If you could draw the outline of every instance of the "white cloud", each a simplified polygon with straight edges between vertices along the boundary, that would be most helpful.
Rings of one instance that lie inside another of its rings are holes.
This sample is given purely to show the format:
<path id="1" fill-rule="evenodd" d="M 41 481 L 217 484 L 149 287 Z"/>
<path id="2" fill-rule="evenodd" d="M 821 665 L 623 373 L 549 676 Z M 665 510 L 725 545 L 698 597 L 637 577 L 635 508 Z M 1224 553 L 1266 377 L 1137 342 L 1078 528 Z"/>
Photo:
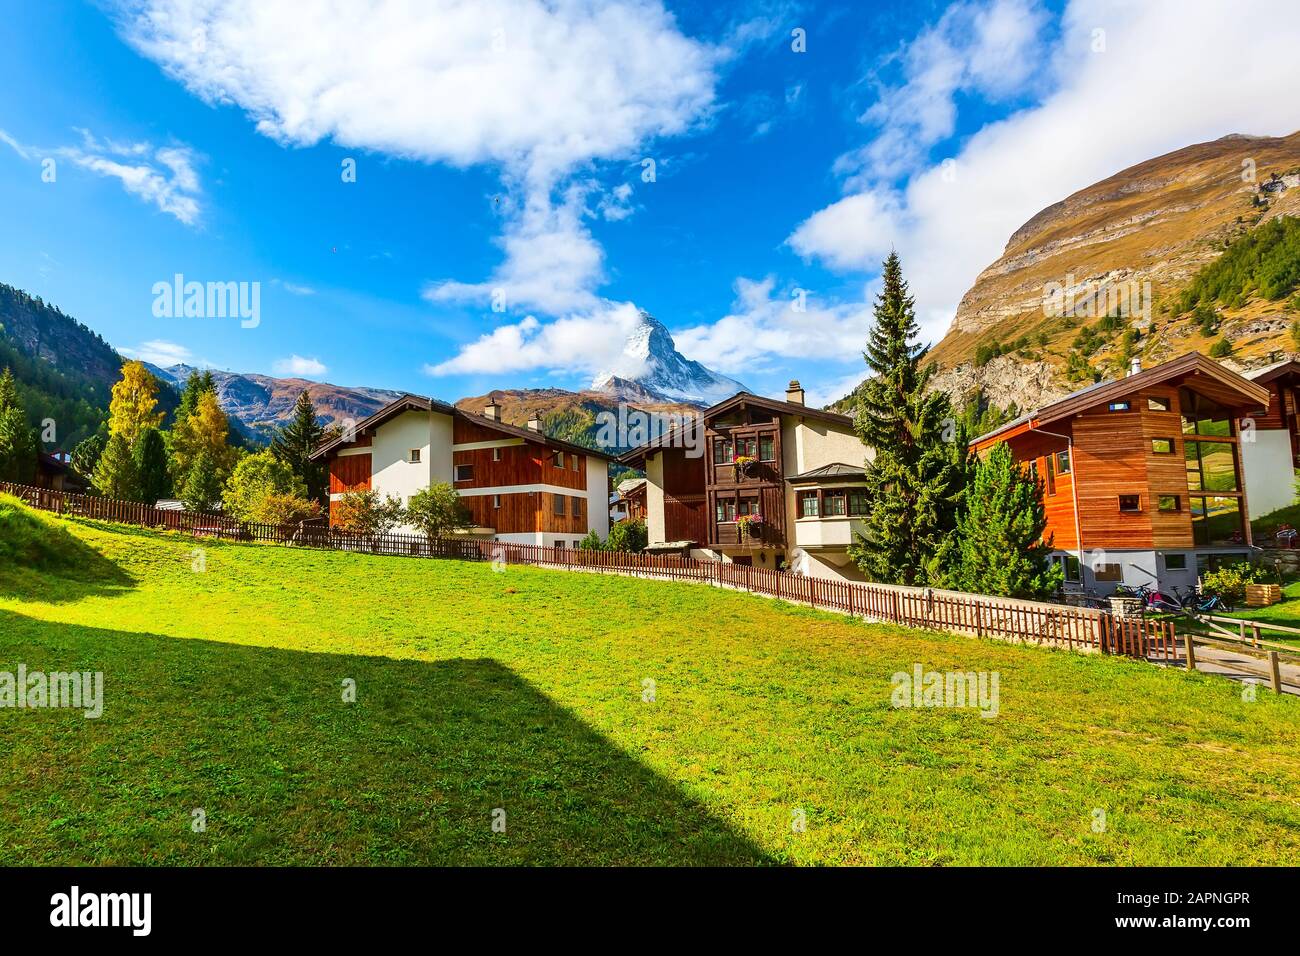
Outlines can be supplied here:
<path id="1" fill-rule="evenodd" d="M 256 0 L 123 0 L 119 26 L 128 41 L 207 102 L 236 104 L 250 115 L 261 132 L 283 143 L 308 146 L 329 138 L 341 145 L 460 167 L 486 163 L 500 166 L 517 201 L 502 240 L 506 259 L 492 278 L 483 282 L 443 282 L 434 287 L 442 298 L 485 297 L 504 280 L 513 284 L 513 303 L 546 311 L 593 307 L 595 287 L 603 280 L 602 253 L 565 199 L 555 204 L 553 194 L 573 172 L 595 161 L 632 158 L 647 140 L 685 133 L 711 113 L 719 52 L 682 34 L 659 0 L 454 0 L 267 3 Z"/>
<path id="2" fill-rule="evenodd" d="M 860 353 L 870 323 L 870 310 L 867 303 L 821 303 L 814 291 L 799 298 L 794 287 L 777 294 L 775 278 L 769 276 L 763 280 L 737 279 L 735 283 L 736 298 L 730 313 L 714 322 L 674 331 L 674 340 L 682 353 L 712 368 L 741 377 L 769 366 L 771 357 L 840 361 Z M 802 303 L 802 312 L 795 307 Z"/>
<path id="3" fill-rule="evenodd" d="M 1300 22 L 1276 15 L 1276 7 L 1264 0 L 1245 0 L 1229 8 L 1213 0 L 1158 0 L 1137 4 L 1116 0 L 1073 0 L 1065 11 L 1057 40 L 1026 53 L 1032 66 L 1047 70 L 1051 90 L 1031 106 L 984 127 L 965 141 L 949 171 L 937 166 L 913 173 L 899 188 L 883 183 L 865 187 L 859 171 L 842 168 L 854 205 L 842 199 L 809 217 L 790 237 L 795 250 L 837 268 L 856 271 L 877 268 L 884 235 L 892 235 L 916 300 L 924 337 L 936 339 L 944 333 L 960 298 L 982 269 L 998 258 L 1011 234 L 1040 210 L 1129 166 L 1184 146 L 1235 133 L 1282 135 L 1300 128 L 1300 101 L 1282 92 L 1294 87 L 1294 52 L 1300 45 Z M 992 43 L 977 60 L 967 57 L 968 68 L 983 76 L 996 75 L 1005 43 Z M 1105 52 L 1093 52 L 1095 30 L 1104 30 Z M 925 98 L 926 84 L 898 96 Z M 1246 57 L 1226 54 L 1231 50 L 1250 50 Z"/>
<path id="4" fill-rule="evenodd" d="M 426 366 L 426 373 L 436 376 L 459 374 L 490 374 L 545 369 L 563 368 L 568 372 L 593 375 L 607 368 L 621 355 L 627 336 L 638 322 L 638 309 L 631 303 L 603 302 L 589 312 L 567 316 L 544 324 L 531 314 L 517 323 L 501 326 L 461 349 L 456 356 L 439 364 Z"/>
<path id="5" fill-rule="evenodd" d="M 274 278 L 271 282 L 290 294 L 298 296 L 311 296 L 316 294 L 316 290 L 308 286 L 287 281 L 279 278 Z"/>
<path id="6" fill-rule="evenodd" d="M 27 147 L 21 143 L 4 130 L 0 128 L 0 141 L 6 144 L 24 160 L 29 160 L 31 155 Z"/>
<path id="7" fill-rule="evenodd" d="M 273 363 L 274 374 L 295 377 L 318 377 L 324 375 L 328 371 L 327 367 L 316 358 L 308 358 L 293 354 L 289 357 L 277 360 Z"/>
<path id="8" fill-rule="evenodd" d="M 164 368 L 177 364 L 194 364 L 192 352 L 186 347 L 166 340 L 157 339 L 147 341 L 134 348 L 119 347 L 118 351 L 124 356 L 142 361 Z"/>

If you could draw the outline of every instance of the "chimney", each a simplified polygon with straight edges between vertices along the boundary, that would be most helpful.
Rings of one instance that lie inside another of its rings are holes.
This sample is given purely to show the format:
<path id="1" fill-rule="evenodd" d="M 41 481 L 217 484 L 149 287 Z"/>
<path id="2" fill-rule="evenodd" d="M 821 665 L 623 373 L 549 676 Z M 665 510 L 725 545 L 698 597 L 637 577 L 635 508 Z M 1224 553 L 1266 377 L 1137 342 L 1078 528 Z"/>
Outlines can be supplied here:
<path id="1" fill-rule="evenodd" d="M 792 379 L 787 386 L 786 395 L 786 402 L 794 404 L 805 405 L 805 393 L 797 379 Z"/>
<path id="2" fill-rule="evenodd" d="M 484 416 L 494 421 L 500 421 L 500 410 L 501 406 L 497 403 L 494 397 L 489 396 L 489 400 L 484 409 Z"/>
<path id="3" fill-rule="evenodd" d="M 527 424 L 528 429 L 538 432 L 542 432 L 542 424 L 540 412 L 534 411 L 530 415 Z"/>
<path id="4" fill-rule="evenodd" d="M 1137 374 L 1142 371 L 1142 364 L 1140 356 L 1135 356 L 1131 359 L 1128 373 L 1129 377 Z"/>

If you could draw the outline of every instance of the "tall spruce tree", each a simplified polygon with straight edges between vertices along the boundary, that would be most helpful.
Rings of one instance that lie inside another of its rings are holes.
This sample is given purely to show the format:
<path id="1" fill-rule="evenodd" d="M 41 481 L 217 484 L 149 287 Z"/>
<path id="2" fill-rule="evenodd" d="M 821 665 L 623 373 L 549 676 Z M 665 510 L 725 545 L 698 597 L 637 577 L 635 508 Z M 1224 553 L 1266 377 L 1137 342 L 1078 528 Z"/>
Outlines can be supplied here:
<path id="1" fill-rule="evenodd" d="M 271 449 L 277 458 L 286 464 L 305 485 L 308 499 L 325 503 L 326 477 L 324 465 L 310 459 L 311 452 L 325 439 L 325 429 L 318 423 L 313 402 L 305 389 L 298 397 L 291 420 L 282 428 L 271 444 Z"/>
<path id="2" fill-rule="evenodd" d="M 21 483 L 31 482 L 36 469 L 38 450 L 35 434 L 28 423 L 26 411 L 19 396 L 14 378 L 10 369 L 6 368 L 0 375 L 0 480 Z"/>
<path id="3" fill-rule="evenodd" d="M 139 500 L 149 504 L 154 504 L 159 500 L 171 496 L 172 484 L 169 472 L 169 462 L 164 440 L 158 429 L 150 427 L 142 432 L 133 449 L 133 456 L 135 461 L 137 489 Z"/>
<path id="4" fill-rule="evenodd" d="M 1063 571 L 1059 564 L 1050 561 L 1051 542 L 1041 539 L 1047 523 L 1040 476 L 1018 464 L 1006 443 L 999 443 L 976 465 L 974 483 L 958 523 L 957 558 L 948 577 L 952 587 L 971 592 L 1027 599 L 1048 597 L 1060 589 Z"/>
<path id="5" fill-rule="evenodd" d="M 194 459 L 183 484 L 180 497 L 187 511 L 196 512 L 209 511 L 221 505 L 222 480 L 218 472 L 218 466 L 215 456 L 205 448 Z"/>
<path id="6" fill-rule="evenodd" d="M 92 485 L 97 492 L 105 497 L 123 500 L 136 500 L 139 492 L 136 467 L 130 446 L 123 434 L 113 434 L 109 439 L 105 448 L 98 460 L 91 477 Z"/>
<path id="7" fill-rule="evenodd" d="M 874 305 L 874 319 L 864 358 L 872 374 L 862 391 L 856 422 L 857 433 L 875 455 L 867 467 L 868 513 L 849 553 L 868 577 L 880 582 L 914 585 L 939 584 L 944 578 L 942 562 L 952 555 L 957 516 L 969 471 L 964 439 L 945 393 L 926 391 L 931 369 L 921 366 L 927 349 L 916 342 L 919 333 L 913 305 L 897 254 L 892 252 L 882 267 L 883 287 Z"/>

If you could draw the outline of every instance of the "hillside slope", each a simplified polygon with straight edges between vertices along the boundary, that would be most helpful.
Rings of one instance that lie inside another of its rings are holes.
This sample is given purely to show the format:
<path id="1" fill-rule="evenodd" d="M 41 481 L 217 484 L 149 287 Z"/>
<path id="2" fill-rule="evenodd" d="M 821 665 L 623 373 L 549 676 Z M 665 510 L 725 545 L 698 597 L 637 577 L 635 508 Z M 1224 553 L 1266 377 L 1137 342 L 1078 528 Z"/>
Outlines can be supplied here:
<path id="1" fill-rule="evenodd" d="M 1300 214 L 1300 132 L 1283 138 L 1231 136 L 1181 149 L 1126 169 L 1039 212 L 1011 236 L 1001 257 L 982 272 L 962 300 L 948 332 L 930 355 L 945 370 L 936 383 L 957 394 L 981 387 L 1000 405 L 1014 395 L 1024 408 L 1100 375 L 1117 374 L 1134 351 L 1150 364 L 1189 350 L 1208 352 L 1219 336 L 1228 337 L 1240 364 L 1265 362 L 1270 351 L 1293 349 L 1287 330 L 1297 311 L 1293 304 L 1253 299 L 1223 310 L 1212 335 L 1197 334 L 1196 324 L 1178 310 L 1178 294 L 1205 265 L 1220 257 L 1226 245 L 1260 224 L 1281 216 Z M 1052 284 L 1081 294 L 1125 289 L 1128 282 L 1150 283 L 1152 328 L 1141 315 L 1129 315 L 1095 340 L 1079 331 L 1105 311 L 1073 316 L 1050 315 L 1043 302 Z M 1134 341 L 1121 341 L 1131 327 Z M 1009 350 L 1011 358 L 994 357 Z"/>

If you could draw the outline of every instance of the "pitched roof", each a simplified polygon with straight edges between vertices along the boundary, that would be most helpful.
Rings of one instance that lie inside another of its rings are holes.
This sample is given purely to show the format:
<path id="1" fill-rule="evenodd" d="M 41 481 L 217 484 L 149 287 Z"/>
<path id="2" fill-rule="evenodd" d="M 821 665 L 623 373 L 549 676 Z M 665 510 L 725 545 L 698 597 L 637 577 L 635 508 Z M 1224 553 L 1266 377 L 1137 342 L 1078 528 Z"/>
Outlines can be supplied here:
<path id="1" fill-rule="evenodd" d="M 1123 378 L 1096 383 L 1074 392 L 1057 401 L 1022 415 L 971 441 L 971 446 L 984 444 L 1027 426 L 1036 427 L 1073 416 L 1097 405 L 1119 399 L 1150 386 L 1174 380 L 1192 380 L 1199 390 L 1209 392 L 1216 400 L 1233 399 L 1226 404 L 1268 406 L 1268 392 L 1261 384 L 1253 382 L 1200 353 L 1191 352 L 1165 363 Z"/>
<path id="2" fill-rule="evenodd" d="M 752 406 L 770 411 L 780 415 L 789 415 L 818 420 L 843 426 L 853 426 L 853 419 L 848 416 L 796 403 L 772 399 L 745 392 L 738 393 L 704 410 L 685 427 L 699 430 L 703 422 L 728 412 L 742 405 Z M 683 431 L 683 427 L 675 427 L 666 431 L 652 440 L 629 450 L 618 457 L 618 462 L 629 465 L 644 459 L 647 453 L 657 449 L 676 446 L 676 440 Z"/>
<path id="3" fill-rule="evenodd" d="M 789 483 L 813 483 L 818 481 L 863 479 L 866 473 L 865 468 L 860 466 L 854 466 L 839 462 L 835 462 L 786 478 Z"/>
<path id="4" fill-rule="evenodd" d="M 394 417 L 407 411 L 435 411 L 538 444 L 578 454 L 588 455 L 614 462 L 614 456 L 602 451 L 555 438 L 540 432 L 515 426 L 480 415 L 467 412 L 443 401 L 407 393 L 401 396 L 355 426 L 355 432 L 359 435 L 377 428 Z M 320 458 L 345 442 L 341 435 L 318 446 L 312 453 L 311 458 Z"/>
<path id="5" fill-rule="evenodd" d="M 1245 373 L 1244 377 L 1259 384 L 1266 384 L 1288 373 L 1300 374 L 1300 362 L 1292 358 L 1288 358 Z"/>

